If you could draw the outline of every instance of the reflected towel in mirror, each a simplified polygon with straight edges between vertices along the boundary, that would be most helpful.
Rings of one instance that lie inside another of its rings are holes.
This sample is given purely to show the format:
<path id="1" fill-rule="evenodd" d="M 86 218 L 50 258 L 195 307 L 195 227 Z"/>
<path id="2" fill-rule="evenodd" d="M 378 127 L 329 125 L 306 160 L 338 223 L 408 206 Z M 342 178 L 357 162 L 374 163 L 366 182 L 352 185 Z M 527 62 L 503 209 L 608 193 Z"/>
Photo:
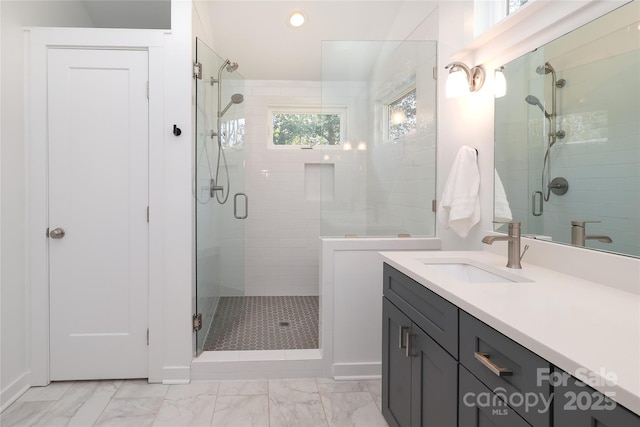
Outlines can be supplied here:
<path id="1" fill-rule="evenodd" d="M 506 222 L 512 221 L 512 214 L 503 184 L 497 171 L 494 169 L 495 173 L 494 182 L 494 221 Z"/>
<path id="2" fill-rule="evenodd" d="M 437 218 L 446 229 L 450 228 L 461 237 L 466 237 L 470 229 L 480 221 L 480 213 L 479 190 L 480 178 L 477 160 L 477 153 L 475 149 L 467 146 L 461 146 L 454 161 L 447 179 L 437 213 Z"/>

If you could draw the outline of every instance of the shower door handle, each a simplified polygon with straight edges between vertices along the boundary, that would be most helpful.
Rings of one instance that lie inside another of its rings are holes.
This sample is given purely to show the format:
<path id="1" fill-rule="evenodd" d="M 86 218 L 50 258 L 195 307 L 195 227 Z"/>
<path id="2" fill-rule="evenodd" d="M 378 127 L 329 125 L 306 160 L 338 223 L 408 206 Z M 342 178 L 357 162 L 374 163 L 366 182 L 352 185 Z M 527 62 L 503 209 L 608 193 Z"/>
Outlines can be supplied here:
<path id="1" fill-rule="evenodd" d="M 543 213 L 543 195 L 542 191 L 534 191 L 532 194 L 532 201 L 531 199 L 532 207 L 532 215 L 535 216 L 541 216 Z M 535 204 L 536 200 L 536 195 L 540 196 L 539 197 L 539 209 L 537 213 Z"/>
<path id="2" fill-rule="evenodd" d="M 234 217 L 237 219 L 246 219 L 248 215 L 248 196 L 244 193 L 236 193 L 234 196 Z M 244 197 L 244 215 L 239 215 L 238 212 L 238 197 L 241 197 L 240 196 Z"/>

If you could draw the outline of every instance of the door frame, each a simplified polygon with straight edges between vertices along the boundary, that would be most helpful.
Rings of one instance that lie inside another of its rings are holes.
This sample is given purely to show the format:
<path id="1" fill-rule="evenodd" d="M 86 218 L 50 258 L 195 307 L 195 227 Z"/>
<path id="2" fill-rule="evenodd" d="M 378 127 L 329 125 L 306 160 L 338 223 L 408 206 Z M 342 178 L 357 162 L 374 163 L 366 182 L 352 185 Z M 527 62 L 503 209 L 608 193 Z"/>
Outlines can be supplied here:
<path id="1" fill-rule="evenodd" d="M 163 202 L 162 185 L 164 172 L 163 125 L 163 46 L 165 30 L 130 30 L 67 28 L 33 28 L 25 30 L 25 46 L 24 69 L 30 72 L 26 75 L 25 110 L 25 126 L 26 208 L 26 287 L 29 312 L 25 316 L 29 336 L 27 340 L 27 354 L 30 386 L 44 386 L 49 384 L 49 272 L 48 239 L 45 235 L 48 224 L 48 193 L 47 54 L 49 48 L 141 50 L 148 51 L 149 71 L 149 105 L 148 111 L 149 141 L 148 159 L 149 165 L 149 206 L 151 213 L 149 223 L 149 254 L 148 321 L 150 333 L 148 352 L 148 378 L 150 382 L 163 382 L 163 335 L 162 331 L 163 271 L 163 219 L 162 210 Z"/>

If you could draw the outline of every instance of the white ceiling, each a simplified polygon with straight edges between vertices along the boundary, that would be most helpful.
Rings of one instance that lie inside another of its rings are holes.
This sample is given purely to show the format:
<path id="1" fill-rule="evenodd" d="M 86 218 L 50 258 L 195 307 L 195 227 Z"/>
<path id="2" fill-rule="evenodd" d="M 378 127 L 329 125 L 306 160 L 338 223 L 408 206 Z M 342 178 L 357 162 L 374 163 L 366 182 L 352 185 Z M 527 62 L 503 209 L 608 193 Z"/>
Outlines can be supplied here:
<path id="1" fill-rule="evenodd" d="M 201 20 L 209 39 L 213 40 L 213 49 L 220 56 L 240 64 L 239 72 L 247 79 L 286 80 L 311 80 L 318 81 L 322 79 L 322 41 L 377 41 L 410 39 L 416 28 L 435 10 L 439 1 L 419 0 L 365 0 L 343 1 L 315 0 L 208 0 L 196 0 L 198 13 L 206 15 L 195 17 Z M 109 28 L 170 28 L 170 0 L 83 0 L 85 7 L 96 27 Z M 332 79 L 357 80 L 365 79 L 377 52 L 373 45 L 356 53 L 334 44 L 329 48 L 326 44 L 324 54 L 331 57 Z M 307 23 L 299 29 L 292 29 L 287 24 L 288 15 L 295 10 L 302 10 L 307 17 Z"/>
<path id="2" fill-rule="evenodd" d="M 246 79 L 288 80 L 322 80 L 322 41 L 403 40 L 409 38 L 412 33 L 437 7 L 437 1 L 313 1 L 309 0 L 285 1 L 261 1 L 225 0 L 207 2 L 211 27 L 211 36 L 214 41 L 213 49 L 222 57 L 240 63 L 239 71 Z M 331 55 L 325 44 L 324 54 L 331 59 L 335 71 L 343 71 L 342 80 L 365 78 L 377 52 L 373 47 L 367 50 L 360 50 L 356 57 L 348 50 L 340 52 L 333 43 Z M 305 25 L 298 29 L 292 29 L 287 24 L 288 15 L 295 10 L 302 10 L 308 19 Z M 339 78 L 334 72 L 333 78 Z"/>

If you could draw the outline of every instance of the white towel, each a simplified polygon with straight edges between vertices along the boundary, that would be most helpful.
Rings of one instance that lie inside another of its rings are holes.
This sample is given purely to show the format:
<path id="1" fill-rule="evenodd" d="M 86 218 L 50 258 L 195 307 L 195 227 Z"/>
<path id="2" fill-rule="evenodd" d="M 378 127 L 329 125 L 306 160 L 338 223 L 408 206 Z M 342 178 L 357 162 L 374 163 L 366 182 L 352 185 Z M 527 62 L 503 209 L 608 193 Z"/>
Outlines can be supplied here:
<path id="1" fill-rule="evenodd" d="M 494 221 L 507 222 L 512 221 L 512 214 L 503 184 L 497 171 L 495 169 L 494 187 L 495 185 L 494 194 Z"/>
<path id="2" fill-rule="evenodd" d="M 466 237 L 470 229 L 480 221 L 480 209 L 479 194 L 480 176 L 477 161 L 477 152 L 472 147 L 462 146 L 457 154 L 446 182 L 437 214 L 437 218 L 446 229 L 450 228 L 462 237 Z"/>

